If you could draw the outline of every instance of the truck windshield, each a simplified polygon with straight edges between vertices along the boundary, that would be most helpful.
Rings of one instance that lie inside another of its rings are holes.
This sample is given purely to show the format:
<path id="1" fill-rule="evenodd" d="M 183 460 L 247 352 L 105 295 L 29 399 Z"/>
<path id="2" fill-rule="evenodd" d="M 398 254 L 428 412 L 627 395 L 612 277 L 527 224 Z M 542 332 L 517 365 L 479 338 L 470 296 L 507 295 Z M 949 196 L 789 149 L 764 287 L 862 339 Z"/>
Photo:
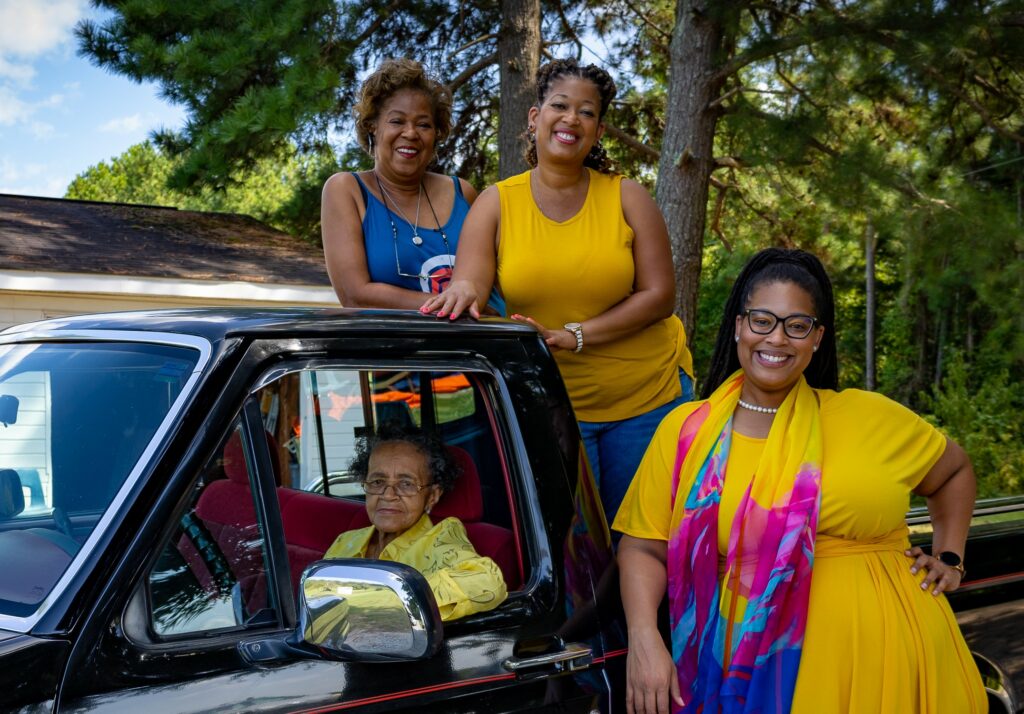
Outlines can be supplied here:
<path id="1" fill-rule="evenodd" d="M 158 430 L 198 362 L 199 351 L 185 347 L 134 342 L 57 342 L 0 345 L 0 615 L 24 617 L 33 613 L 55 585 L 104 514 Z"/>

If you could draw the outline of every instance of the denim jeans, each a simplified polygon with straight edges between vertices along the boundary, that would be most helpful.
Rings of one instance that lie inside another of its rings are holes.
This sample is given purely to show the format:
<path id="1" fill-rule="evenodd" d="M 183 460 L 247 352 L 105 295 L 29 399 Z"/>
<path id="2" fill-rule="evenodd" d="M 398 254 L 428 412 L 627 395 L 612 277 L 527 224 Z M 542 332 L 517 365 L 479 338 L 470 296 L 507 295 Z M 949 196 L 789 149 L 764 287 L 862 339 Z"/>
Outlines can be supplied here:
<path id="1" fill-rule="evenodd" d="M 692 379 L 680 369 L 681 396 L 648 412 L 624 420 L 607 422 L 578 422 L 592 472 L 598 488 L 609 526 L 613 520 L 646 450 L 661 420 L 676 407 L 694 399 Z"/>

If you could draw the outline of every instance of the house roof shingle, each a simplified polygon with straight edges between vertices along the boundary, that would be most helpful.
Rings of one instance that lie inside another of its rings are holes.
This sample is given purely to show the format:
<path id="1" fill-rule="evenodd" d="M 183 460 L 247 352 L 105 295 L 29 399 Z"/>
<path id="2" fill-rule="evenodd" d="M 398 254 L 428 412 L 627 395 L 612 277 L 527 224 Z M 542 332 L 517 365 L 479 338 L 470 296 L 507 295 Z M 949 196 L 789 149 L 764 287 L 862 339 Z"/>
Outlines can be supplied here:
<path id="1" fill-rule="evenodd" d="M 177 210 L 172 208 L 0 194 L 0 269 L 168 278 L 330 286 L 321 249 L 247 216 Z"/>

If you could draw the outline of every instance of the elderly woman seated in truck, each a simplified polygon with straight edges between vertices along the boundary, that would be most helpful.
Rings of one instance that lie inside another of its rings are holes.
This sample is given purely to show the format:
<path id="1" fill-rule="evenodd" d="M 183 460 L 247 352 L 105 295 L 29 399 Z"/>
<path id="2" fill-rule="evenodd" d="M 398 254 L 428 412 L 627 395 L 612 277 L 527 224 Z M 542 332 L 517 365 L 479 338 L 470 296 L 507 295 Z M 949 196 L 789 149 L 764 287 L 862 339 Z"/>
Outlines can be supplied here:
<path id="1" fill-rule="evenodd" d="M 366 510 L 372 525 L 340 534 L 325 554 L 325 558 L 361 557 L 393 561 L 414 567 L 424 575 L 434 595 L 443 620 L 448 621 L 495 608 L 506 598 L 507 590 L 501 571 L 494 561 L 477 554 L 459 518 L 449 517 L 434 525 L 428 514 L 446 492 L 452 490 L 460 473 L 453 455 L 435 434 L 393 423 L 385 423 L 372 435 L 361 440 L 350 468 L 358 478 L 366 495 Z"/>

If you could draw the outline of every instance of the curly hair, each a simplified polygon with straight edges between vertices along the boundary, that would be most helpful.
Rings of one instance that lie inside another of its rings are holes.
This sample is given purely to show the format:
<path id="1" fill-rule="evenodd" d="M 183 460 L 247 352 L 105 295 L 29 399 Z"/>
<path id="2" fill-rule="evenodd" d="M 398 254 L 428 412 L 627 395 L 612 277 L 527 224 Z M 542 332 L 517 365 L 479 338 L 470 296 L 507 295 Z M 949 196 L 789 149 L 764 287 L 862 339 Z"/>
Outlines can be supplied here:
<path id="1" fill-rule="evenodd" d="M 832 284 L 822 263 L 814 254 L 797 249 L 768 248 L 757 253 L 747 262 L 734 283 L 726 304 L 715 345 L 709 372 L 702 389 L 701 398 L 706 399 L 740 366 L 734 341 L 736 317 L 742 314 L 753 292 L 760 286 L 778 283 L 791 283 L 805 290 L 812 299 L 819 324 L 826 328 L 823 337 L 804 374 L 809 385 L 816 388 L 838 389 L 838 370 L 835 325 L 835 311 Z"/>
<path id="2" fill-rule="evenodd" d="M 357 141 L 364 150 L 372 154 L 370 137 L 383 104 L 396 93 L 405 89 L 421 91 L 428 99 L 431 105 L 436 135 L 436 144 L 442 143 L 451 132 L 452 94 L 446 86 L 429 75 L 419 62 L 406 58 L 387 59 L 362 83 L 358 100 L 353 109 Z"/>
<path id="3" fill-rule="evenodd" d="M 367 478 L 371 453 L 380 445 L 391 442 L 407 442 L 425 456 L 431 483 L 440 486 L 442 493 L 450 492 L 461 473 L 461 469 L 438 435 L 433 433 L 428 433 L 417 427 L 394 421 L 388 421 L 378 426 L 375 432 L 357 440 L 355 455 L 348 469 L 362 482 Z"/>
<path id="4" fill-rule="evenodd" d="M 597 88 L 600 98 L 599 121 L 603 119 L 617 92 L 616 85 L 608 72 L 592 63 L 582 67 L 575 58 L 566 58 L 551 61 L 541 66 L 536 74 L 537 107 L 542 106 L 554 81 L 567 77 L 574 77 L 592 82 Z M 584 165 L 603 173 L 610 173 L 614 171 L 613 165 L 604 148 L 598 140 L 593 146 L 584 161 Z M 537 163 L 536 141 L 534 136 L 527 133 L 527 147 L 525 158 L 530 167 L 536 167 Z"/>

